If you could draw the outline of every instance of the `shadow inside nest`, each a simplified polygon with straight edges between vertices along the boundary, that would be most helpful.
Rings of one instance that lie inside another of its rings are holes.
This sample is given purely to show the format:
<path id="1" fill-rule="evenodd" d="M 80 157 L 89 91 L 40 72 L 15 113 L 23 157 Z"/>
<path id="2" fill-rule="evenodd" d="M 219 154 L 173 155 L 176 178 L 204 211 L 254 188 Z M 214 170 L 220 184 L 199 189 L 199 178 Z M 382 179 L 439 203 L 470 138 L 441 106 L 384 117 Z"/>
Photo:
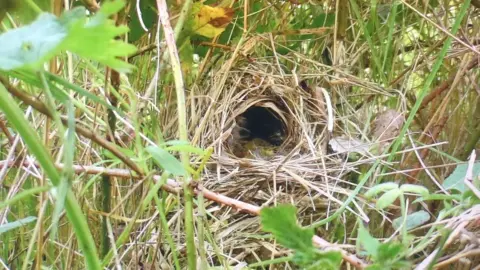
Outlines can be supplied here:
<path id="1" fill-rule="evenodd" d="M 265 107 L 255 105 L 250 107 L 244 112 L 236 117 L 236 125 L 232 131 L 232 135 L 227 142 L 227 145 L 233 155 L 239 158 L 245 158 L 268 159 L 273 157 L 282 147 L 286 140 L 286 125 L 275 111 Z"/>

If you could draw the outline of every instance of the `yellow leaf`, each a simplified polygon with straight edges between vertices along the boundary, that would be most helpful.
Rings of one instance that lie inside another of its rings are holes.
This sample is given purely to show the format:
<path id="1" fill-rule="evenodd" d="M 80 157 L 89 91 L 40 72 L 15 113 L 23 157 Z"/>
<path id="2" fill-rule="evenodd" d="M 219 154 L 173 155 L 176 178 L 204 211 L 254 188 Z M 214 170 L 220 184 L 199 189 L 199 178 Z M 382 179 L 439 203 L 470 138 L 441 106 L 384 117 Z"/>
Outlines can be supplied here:
<path id="1" fill-rule="evenodd" d="M 194 9 L 197 12 L 193 12 L 194 16 L 193 28 L 196 34 L 211 38 L 215 37 L 221 34 L 225 29 L 231 21 L 233 16 L 233 9 L 230 8 L 214 7 L 200 3 L 196 3 Z"/>

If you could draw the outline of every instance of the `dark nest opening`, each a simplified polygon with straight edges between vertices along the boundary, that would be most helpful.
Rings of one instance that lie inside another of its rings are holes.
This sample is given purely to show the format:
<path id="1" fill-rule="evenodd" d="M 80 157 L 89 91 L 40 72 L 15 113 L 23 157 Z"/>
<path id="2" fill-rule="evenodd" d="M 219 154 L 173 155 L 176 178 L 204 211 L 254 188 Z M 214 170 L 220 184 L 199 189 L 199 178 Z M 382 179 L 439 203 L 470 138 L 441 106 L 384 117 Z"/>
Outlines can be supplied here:
<path id="1" fill-rule="evenodd" d="M 260 139 L 274 146 L 280 146 L 285 141 L 286 129 L 285 125 L 278 114 L 271 109 L 259 106 L 251 106 L 243 113 L 239 117 L 241 120 L 239 124 L 240 130 L 240 135 L 243 140 L 250 141 L 256 139 Z"/>

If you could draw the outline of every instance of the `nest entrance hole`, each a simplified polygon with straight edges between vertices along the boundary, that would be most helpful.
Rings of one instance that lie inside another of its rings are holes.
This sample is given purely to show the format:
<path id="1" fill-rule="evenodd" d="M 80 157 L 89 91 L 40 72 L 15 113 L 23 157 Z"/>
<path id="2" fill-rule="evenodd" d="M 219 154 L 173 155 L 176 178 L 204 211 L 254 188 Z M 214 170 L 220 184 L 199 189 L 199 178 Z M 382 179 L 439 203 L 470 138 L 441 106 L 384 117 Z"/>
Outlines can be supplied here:
<path id="1" fill-rule="evenodd" d="M 254 105 L 248 108 L 246 111 L 239 115 L 242 120 L 240 126 L 242 127 L 241 136 L 246 140 L 261 139 L 275 146 L 281 146 L 285 140 L 286 128 L 285 124 L 277 113 L 268 108 Z"/>

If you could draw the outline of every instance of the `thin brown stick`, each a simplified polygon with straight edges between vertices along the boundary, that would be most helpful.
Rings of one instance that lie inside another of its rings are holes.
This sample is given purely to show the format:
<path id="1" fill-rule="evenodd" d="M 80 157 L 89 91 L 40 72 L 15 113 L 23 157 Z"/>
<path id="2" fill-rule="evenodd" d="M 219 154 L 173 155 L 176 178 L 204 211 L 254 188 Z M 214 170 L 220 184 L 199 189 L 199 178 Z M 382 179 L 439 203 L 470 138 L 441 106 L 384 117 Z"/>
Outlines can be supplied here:
<path id="1" fill-rule="evenodd" d="M 132 54 L 128 56 L 128 58 L 129 60 L 135 57 L 142 55 L 147 52 L 148 52 L 158 47 L 157 46 L 155 43 L 153 43 L 145 46 L 139 49 L 139 50 Z"/>
<path id="2" fill-rule="evenodd" d="M 83 2 L 85 5 L 85 6 L 88 10 L 92 12 L 96 12 L 100 9 L 100 5 L 98 4 L 96 0 L 83 0 Z"/>
<path id="3" fill-rule="evenodd" d="M 423 109 L 433 100 L 446 90 L 454 81 L 457 76 L 457 72 L 453 73 L 448 79 L 431 91 L 429 95 L 428 95 L 424 98 L 420 107 L 417 113 L 421 111 Z M 479 57 L 476 57 L 472 60 L 471 60 L 462 74 L 459 74 L 459 76 L 463 76 L 467 73 L 466 72 L 472 69 L 477 66 L 479 61 Z"/>
<path id="4" fill-rule="evenodd" d="M 80 126 L 78 122 L 75 126 L 76 132 L 84 137 L 89 139 L 104 148 L 108 150 L 122 161 L 126 165 L 134 171 L 140 175 L 144 174 L 142 169 L 119 150 L 116 145 L 112 143 L 107 141 L 103 138 L 92 131 Z M 0 83 L 2 83 L 12 95 L 23 101 L 25 104 L 29 105 L 36 110 L 50 118 L 53 118 L 50 112 L 47 108 L 45 104 L 41 102 L 34 97 L 24 92 L 19 90 L 15 87 L 10 84 L 6 78 L 0 76 Z M 61 117 L 62 123 L 66 125 L 67 123 L 67 117 Z"/>
<path id="5" fill-rule="evenodd" d="M 9 131 L 4 122 L 4 119 L 0 118 L 0 129 L 6 136 L 10 144 L 13 145 L 14 142 L 14 138 Z"/>
<path id="6" fill-rule="evenodd" d="M 201 186 L 196 186 L 193 191 L 197 196 L 202 192 L 204 197 L 211 201 L 231 207 L 241 212 L 256 216 L 260 215 L 261 207 L 237 200 L 209 190 Z M 129 178 L 140 179 L 141 177 L 126 169 L 110 169 L 98 166 L 93 166 L 73 165 L 73 169 L 76 174 L 86 173 L 87 174 L 106 175 L 121 178 Z M 357 257 L 318 236 L 315 235 L 312 240 L 315 245 L 322 249 L 339 251 L 342 255 L 343 259 L 355 267 L 362 269 L 368 266 L 367 264 Z M 181 195 L 182 193 L 182 185 L 173 179 L 167 179 L 166 183 L 162 186 L 162 189 L 170 193 Z M 6 165 L 10 167 L 14 167 L 17 165 L 12 161 L 0 161 L 0 167 Z M 24 160 L 23 166 L 40 166 L 36 163 L 32 163 Z M 153 179 L 156 181 L 160 181 L 162 176 L 154 174 Z M 64 169 L 64 164 L 54 164 L 60 170 Z"/>

